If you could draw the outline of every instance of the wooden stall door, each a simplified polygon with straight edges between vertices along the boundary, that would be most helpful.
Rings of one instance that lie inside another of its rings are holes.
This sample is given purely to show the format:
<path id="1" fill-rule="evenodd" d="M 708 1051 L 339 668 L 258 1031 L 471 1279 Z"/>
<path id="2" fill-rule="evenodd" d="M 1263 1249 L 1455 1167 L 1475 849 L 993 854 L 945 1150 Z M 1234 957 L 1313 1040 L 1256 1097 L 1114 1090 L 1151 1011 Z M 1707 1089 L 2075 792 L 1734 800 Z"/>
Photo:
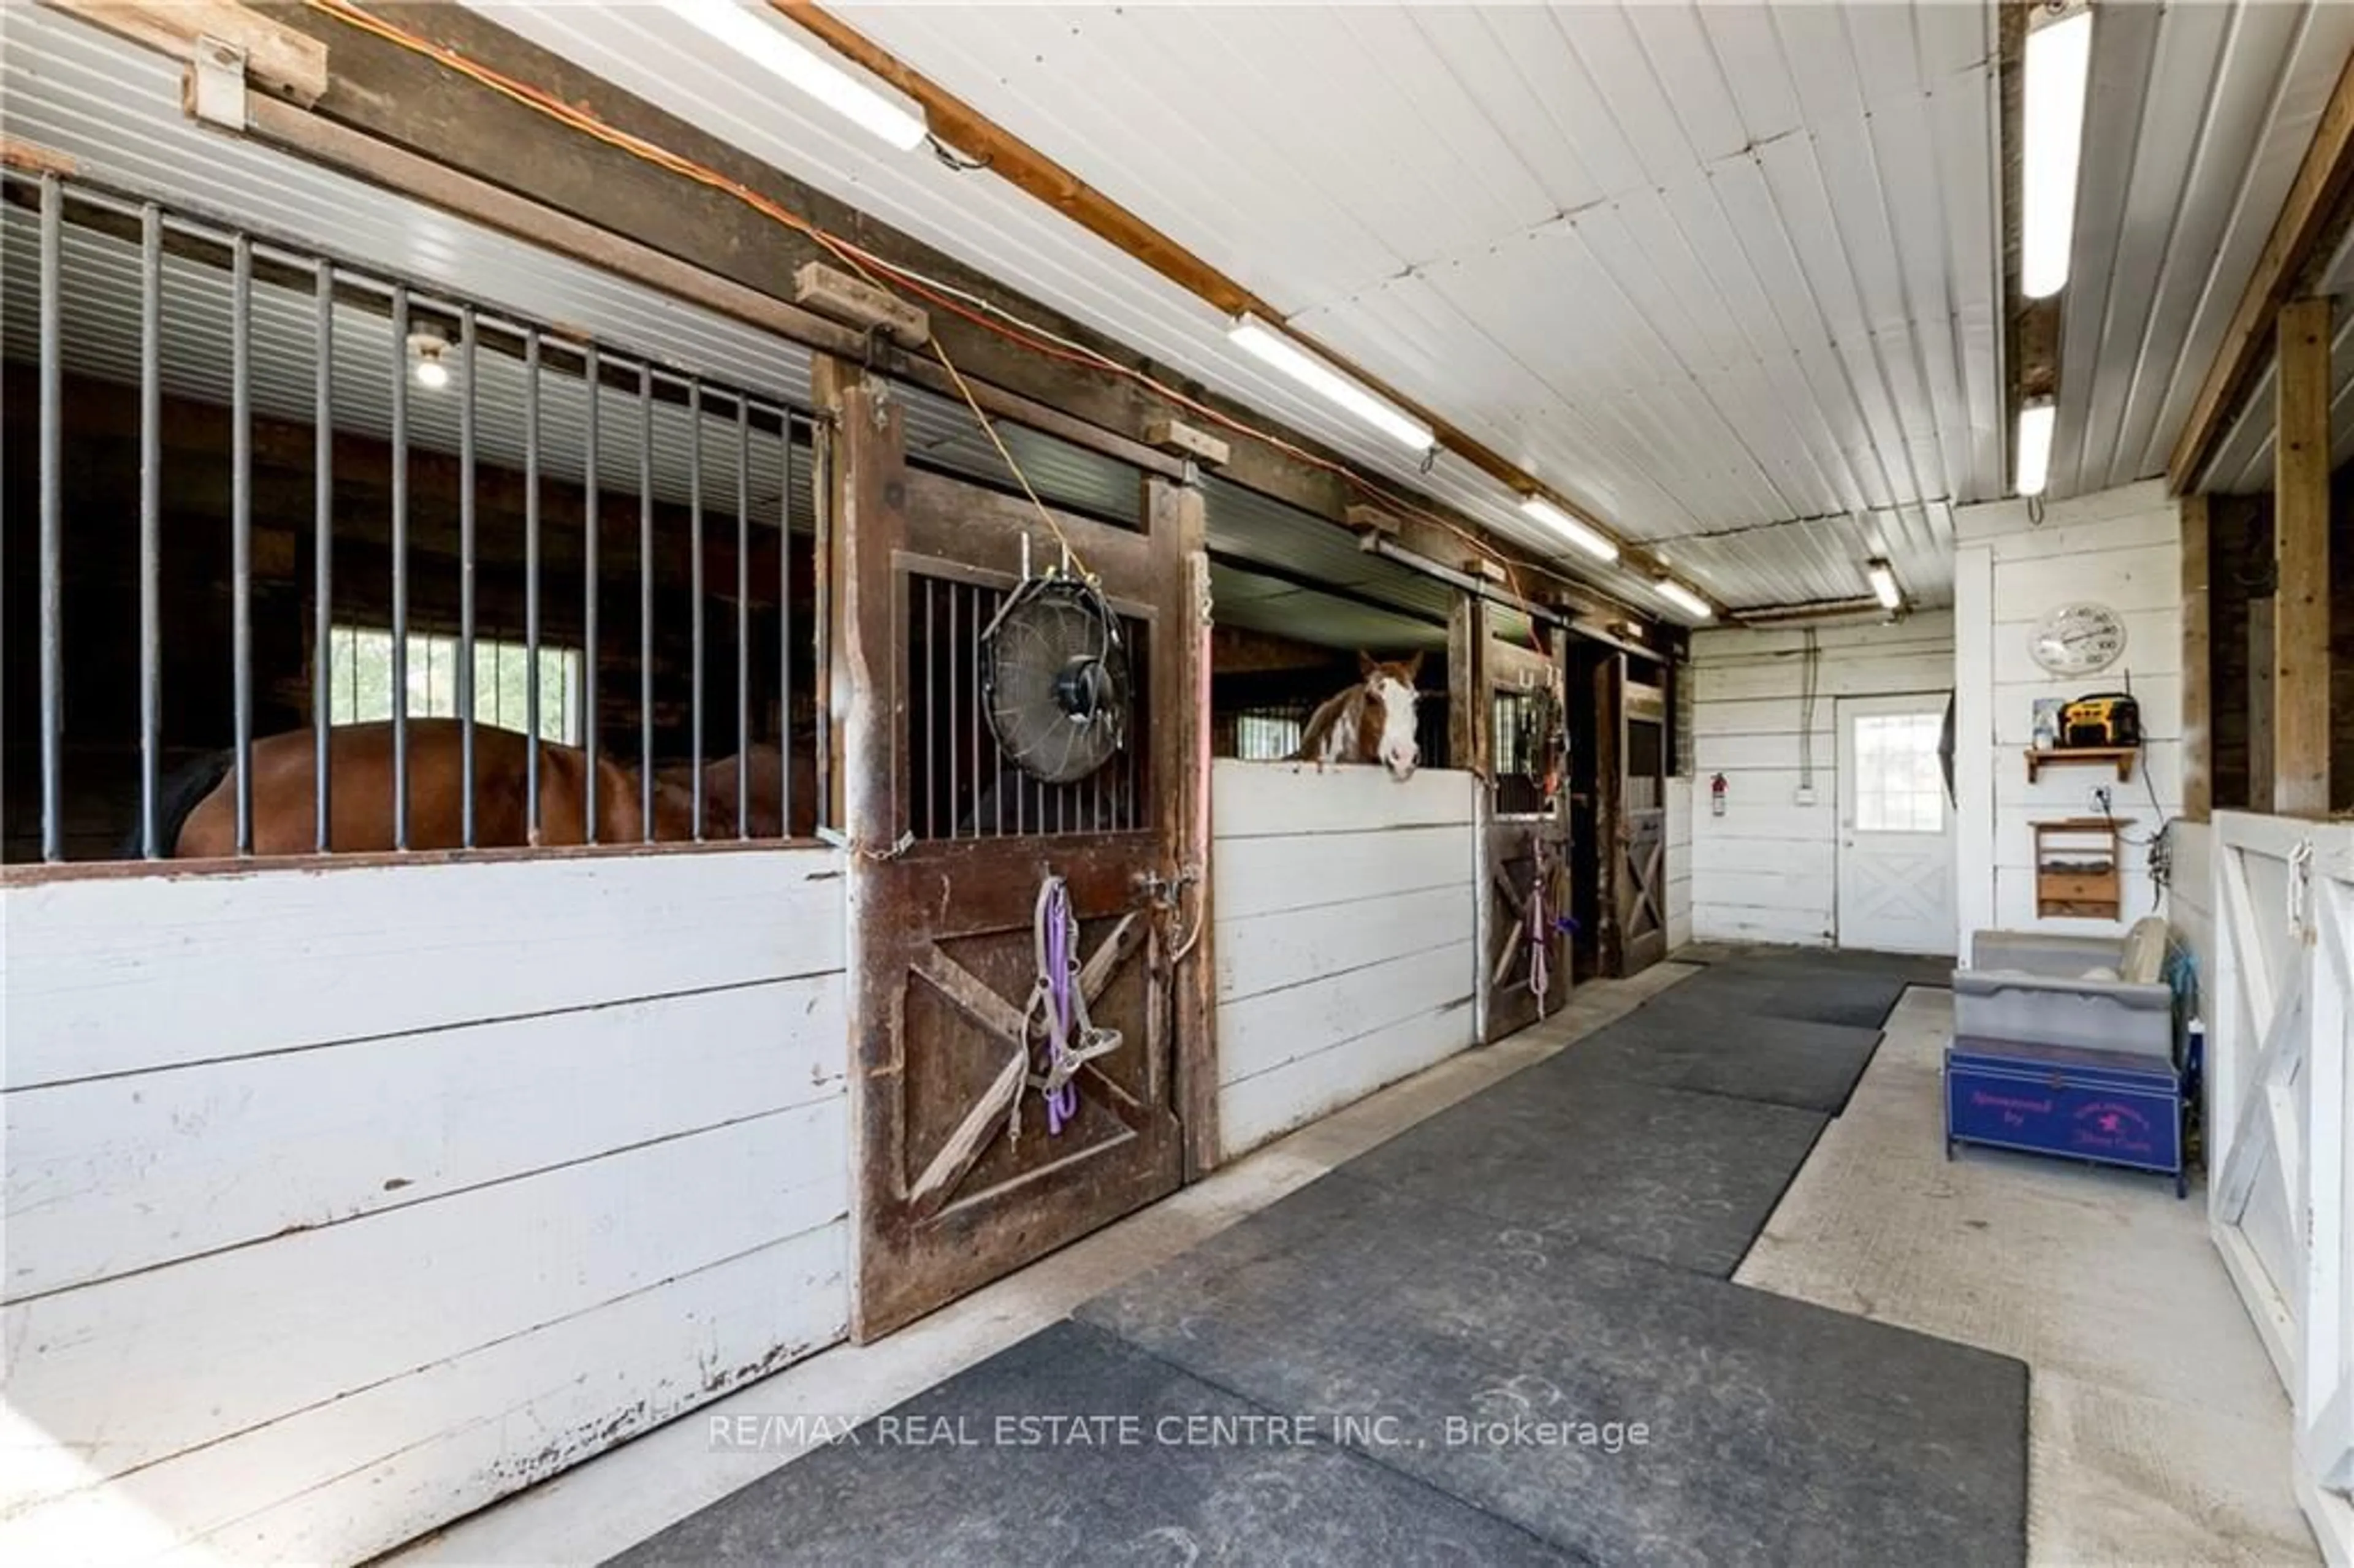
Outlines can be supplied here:
<path id="1" fill-rule="evenodd" d="M 832 687 L 844 719 L 843 819 L 852 846 L 850 979 L 859 1197 L 855 1338 L 881 1335 L 1177 1188 L 1182 1176 L 1176 1017 L 1204 1022 L 1172 995 L 1165 902 L 1155 895 L 1198 851 L 1190 842 L 1198 607 L 1186 599 L 1199 534 L 1199 497 L 1157 482 L 1144 533 L 1055 514 L 1135 638 L 1129 747 L 1090 781 L 1044 788 L 1000 764 L 979 706 L 980 631 L 1031 560 L 1042 567 L 1059 555 L 1052 535 L 1030 505 L 904 464 L 898 405 L 878 384 L 830 368 L 833 519 L 841 658 Z M 1037 973 L 1033 919 L 1043 881 L 1062 876 L 1081 929 L 1082 984 L 1095 1024 L 1120 1032 L 1121 1044 L 1080 1071 L 1076 1119 L 1051 1132 L 1042 1096 L 1026 1081 L 1044 1033 L 1024 1013 Z"/>
<path id="2" fill-rule="evenodd" d="M 1475 878 L 1479 891 L 1479 1033 L 1482 1044 L 1500 1040 L 1541 1020 L 1564 1001 L 1572 987 L 1574 958 L 1563 921 L 1571 914 L 1565 740 L 1560 643 L 1550 652 L 1500 636 L 1490 606 L 1465 595 L 1450 625 L 1450 741 L 1457 761 L 1480 777 Z"/>
<path id="3" fill-rule="evenodd" d="M 1665 791 L 1668 718 L 1664 688 L 1635 680 L 1623 657 L 1618 662 L 1622 673 L 1618 842 L 1619 863 L 1615 890 L 1620 975 L 1632 975 L 1662 959 L 1667 954 L 1666 902 L 1668 881 Z"/>

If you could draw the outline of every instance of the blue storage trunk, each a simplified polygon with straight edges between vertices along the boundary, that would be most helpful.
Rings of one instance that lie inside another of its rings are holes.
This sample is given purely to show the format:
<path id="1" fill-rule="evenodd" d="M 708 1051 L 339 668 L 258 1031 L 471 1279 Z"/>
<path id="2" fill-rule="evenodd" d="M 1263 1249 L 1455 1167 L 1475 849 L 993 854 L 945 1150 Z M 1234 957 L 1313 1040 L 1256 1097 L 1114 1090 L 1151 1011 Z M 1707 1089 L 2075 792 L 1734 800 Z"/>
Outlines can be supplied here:
<path id="1" fill-rule="evenodd" d="M 1957 1144 L 1978 1144 L 2160 1172 L 2174 1176 L 2179 1198 L 2188 1193 L 2183 1158 L 2184 1099 L 2180 1079 L 2172 1067 L 2139 1056 L 2077 1048 L 1957 1038 L 1946 1047 L 1945 1065 L 1947 1157 Z"/>

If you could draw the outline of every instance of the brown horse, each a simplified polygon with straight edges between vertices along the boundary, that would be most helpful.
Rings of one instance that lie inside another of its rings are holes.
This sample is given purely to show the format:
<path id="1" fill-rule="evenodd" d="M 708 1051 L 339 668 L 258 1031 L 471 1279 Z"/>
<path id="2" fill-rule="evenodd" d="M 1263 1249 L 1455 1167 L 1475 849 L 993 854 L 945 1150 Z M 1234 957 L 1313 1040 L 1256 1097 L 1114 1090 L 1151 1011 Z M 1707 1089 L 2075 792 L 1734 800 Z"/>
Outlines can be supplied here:
<path id="1" fill-rule="evenodd" d="M 330 847 L 338 853 L 393 849 L 394 746 L 390 723 L 334 726 L 329 732 Z M 308 729 L 265 736 L 252 745 L 252 851 L 259 855 L 303 854 L 315 850 L 314 735 Z M 464 845 L 463 724 L 459 720 L 418 718 L 408 722 L 408 848 L 451 850 Z M 233 753 L 221 751 L 190 765 L 170 780 L 159 803 L 159 852 L 176 858 L 226 857 L 235 853 L 236 782 Z M 512 730 L 475 726 L 474 847 L 529 845 L 528 738 Z M 582 748 L 538 742 L 539 844 L 561 847 L 587 842 L 589 761 Z M 626 765 L 600 756 L 596 762 L 596 842 L 624 844 L 647 842 L 639 772 Z M 751 835 L 774 838 L 782 832 L 783 757 L 774 747 L 755 747 L 748 755 L 747 822 Z M 655 769 L 652 839 L 669 843 L 695 839 L 692 763 Z M 705 765 L 703 821 L 706 839 L 736 838 L 737 759 L 731 757 Z M 814 778 L 793 800 L 795 826 L 804 836 L 814 828 Z"/>
<path id="2" fill-rule="evenodd" d="M 1362 681 L 1319 705 L 1306 726 L 1299 747 L 1286 760 L 1310 760 L 1320 764 L 1382 764 L 1401 782 L 1411 777 L 1420 761 L 1416 713 L 1419 694 L 1415 684 L 1424 659 L 1419 650 L 1405 662 L 1380 662 L 1360 651 Z"/>

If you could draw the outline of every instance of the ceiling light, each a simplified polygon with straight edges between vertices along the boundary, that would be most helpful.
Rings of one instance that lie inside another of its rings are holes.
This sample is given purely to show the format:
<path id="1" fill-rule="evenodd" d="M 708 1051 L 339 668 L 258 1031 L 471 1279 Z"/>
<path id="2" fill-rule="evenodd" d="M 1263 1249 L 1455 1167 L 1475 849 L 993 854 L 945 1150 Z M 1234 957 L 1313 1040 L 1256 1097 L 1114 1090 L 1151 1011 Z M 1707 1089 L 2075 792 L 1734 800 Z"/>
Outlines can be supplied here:
<path id="1" fill-rule="evenodd" d="M 663 7 L 900 151 L 911 151 L 925 143 L 928 132 L 921 110 L 854 75 L 763 16 L 728 0 L 659 0 Z"/>
<path id="2" fill-rule="evenodd" d="M 2060 291 L 2068 278 L 2086 96 L 2093 15 L 2087 8 L 2032 29 L 2026 37 L 2023 139 L 2021 290 L 2028 299 L 2041 299 Z"/>
<path id="3" fill-rule="evenodd" d="M 1867 563 L 1867 576 L 1873 592 L 1883 608 L 1892 610 L 1899 609 L 1903 601 L 1902 593 L 1892 569 L 1885 560 L 1876 559 Z"/>
<path id="4" fill-rule="evenodd" d="M 2020 409 L 2015 452 L 2016 469 L 2015 492 L 2022 497 L 2041 496 L 2046 486 L 2056 411 L 2052 398 L 2044 397 L 2025 402 Z"/>
<path id="5" fill-rule="evenodd" d="M 1662 578 L 1654 583 L 1653 588 L 1663 599 L 1703 620 L 1713 619 L 1714 608 L 1692 589 L 1671 578 Z"/>
<path id="6" fill-rule="evenodd" d="M 1586 553 L 1605 561 L 1615 561 L 1620 554 L 1618 546 L 1609 538 L 1543 497 L 1531 496 L 1523 499 L 1521 505 L 1523 514 L 1553 528 Z"/>
<path id="7" fill-rule="evenodd" d="M 437 391 L 450 385 L 451 375 L 446 359 L 447 340 L 438 330 L 427 329 L 410 333 L 406 341 L 412 366 L 412 376 L 419 387 Z"/>
<path id="8" fill-rule="evenodd" d="M 1228 334 L 1231 341 L 1418 453 L 1429 451 L 1436 441 L 1431 429 L 1307 352 L 1284 334 L 1247 313 L 1235 318 Z"/>

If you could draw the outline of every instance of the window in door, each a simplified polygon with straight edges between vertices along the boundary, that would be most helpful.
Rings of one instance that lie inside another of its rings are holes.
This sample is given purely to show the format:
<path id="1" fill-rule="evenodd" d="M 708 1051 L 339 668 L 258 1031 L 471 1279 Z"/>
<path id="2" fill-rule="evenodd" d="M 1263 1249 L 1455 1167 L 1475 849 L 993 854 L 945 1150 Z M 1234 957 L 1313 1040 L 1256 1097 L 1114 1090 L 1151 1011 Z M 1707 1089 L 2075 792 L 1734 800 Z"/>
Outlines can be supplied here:
<path id="1" fill-rule="evenodd" d="M 1943 715 L 1929 712 L 1891 715 L 1857 715 L 1854 719 L 1854 825 L 1858 832 L 1935 834 L 1944 832 L 1945 795 L 1938 752 Z"/>

